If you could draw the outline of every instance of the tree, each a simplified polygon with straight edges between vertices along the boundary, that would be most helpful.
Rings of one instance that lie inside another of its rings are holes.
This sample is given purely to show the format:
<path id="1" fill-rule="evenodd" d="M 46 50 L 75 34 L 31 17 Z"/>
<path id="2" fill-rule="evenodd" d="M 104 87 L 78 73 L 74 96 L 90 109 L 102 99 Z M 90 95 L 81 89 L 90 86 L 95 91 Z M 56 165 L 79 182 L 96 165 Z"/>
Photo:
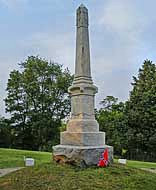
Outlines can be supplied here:
<path id="1" fill-rule="evenodd" d="M 59 126 L 61 126 L 61 120 L 69 114 L 70 110 L 70 100 L 67 91 L 68 87 L 71 85 L 73 78 L 70 73 L 68 69 L 63 70 L 61 65 L 55 63 L 49 62 L 41 58 L 33 56 L 30 56 L 26 61 L 19 64 L 21 71 L 14 70 L 10 74 L 10 78 L 8 79 L 7 90 L 7 98 L 5 99 L 6 107 L 6 111 L 11 114 L 11 120 L 14 131 L 16 137 L 15 146 L 20 148 L 33 149 L 48 149 L 48 147 L 57 142 L 59 137 Z"/>
<path id="2" fill-rule="evenodd" d="M 11 148 L 12 140 L 13 137 L 11 133 L 11 128 L 9 122 L 9 120 L 5 119 L 6 118 L 0 116 L 0 147 L 3 148 Z"/>
<path id="3" fill-rule="evenodd" d="M 137 149 L 138 150 L 149 153 L 154 152 L 156 148 L 156 66 L 149 60 L 145 60 L 143 64 L 142 68 L 139 69 L 138 77 L 133 77 L 133 89 L 130 93 L 130 97 L 126 104 L 125 114 L 126 114 L 128 129 L 127 136 L 128 138 L 129 150 L 133 151 Z"/>
<path id="4" fill-rule="evenodd" d="M 125 105 L 123 102 L 119 102 L 118 104 L 118 99 L 113 97 L 114 96 L 107 96 L 106 98 L 101 101 L 102 108 L 96 113 L 96 117 L 99 123 L 100 129 L 102 131 L 106 132 L 106 143 L 113 146 L 116 154 L 121 154 L 122 148 L 125 148 L 125 132 L 126 130 L 124 118 L 124 111 Z"/>
<path id="5" fill-rule="evenodd" d="M 119 99 L 112 96 L 107 96 L 107 97 L 103 99 L 100 103 L 103 107 L 103 109 L 108 111 L 112 110 L 114 106 L 116 106 L 118 100 Z"/>

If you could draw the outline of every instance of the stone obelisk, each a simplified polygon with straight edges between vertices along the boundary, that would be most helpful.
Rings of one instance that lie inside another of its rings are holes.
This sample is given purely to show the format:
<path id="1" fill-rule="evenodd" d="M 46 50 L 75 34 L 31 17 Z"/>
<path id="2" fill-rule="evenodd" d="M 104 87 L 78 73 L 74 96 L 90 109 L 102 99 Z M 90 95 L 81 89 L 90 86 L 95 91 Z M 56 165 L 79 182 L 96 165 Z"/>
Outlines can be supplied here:
<path id="1" fill-rule="evenodd" d="M 71 117 L 67 125 L 67 131 L 61 133 L 60 145 L 53 146 L 53 158 L 58 162 L 70 163 L 81 166 L 85 166 L 96 165 L 103 151 L 108 147 L 109 155 L 109 162 L 112 162 L 113 158 L 113 147 L 105 145 L 105 132 L 99 132 L 99 125 L 95 119 L 94 106 L 94 97 L 98 90 L 96 86 L 94 86 L 91 76 L 90 59 L 89 37 L 88 24 L 88 12 L 87 8 L 82 4 L 77 10 L 76 24 L 77 28 L 76 43 L 76 56 L 75 71 L 74 80 L 72 86 L 68 90 L 70 94 L 71 98 Z"/>

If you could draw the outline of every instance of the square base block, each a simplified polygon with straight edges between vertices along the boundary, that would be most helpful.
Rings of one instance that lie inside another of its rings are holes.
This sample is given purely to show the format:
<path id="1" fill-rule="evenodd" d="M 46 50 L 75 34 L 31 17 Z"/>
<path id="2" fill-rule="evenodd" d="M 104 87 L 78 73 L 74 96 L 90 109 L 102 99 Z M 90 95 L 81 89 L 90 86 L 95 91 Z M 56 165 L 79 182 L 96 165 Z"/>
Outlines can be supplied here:
<path id="1" fill-rule="evenodd" d="M 71 132 L 65 131 L 66 132 L 61 132 L 60 144 L 63 145 L 81 146 L 101 146 L 105 145 L 105 133 L 103 132 L 78 132 L 80 133 L 75 132 Z"/>
<path id="2" fill-rule="evenodd" d="M 113 147 L 111 146 L 106 145 L 100 146 L 79 146 L 61 145 L 57 145 L 53 147 L 53 158 L 56 162 L 61 163 L 66 163 L 74 165 L 81 167 L 85 167 L 90 166 L 97 165 L 100 158 L 100 157 L 106 148 L 108 149 L 109 157 L 109 163 L 110 165 L 113 161 Z"/>

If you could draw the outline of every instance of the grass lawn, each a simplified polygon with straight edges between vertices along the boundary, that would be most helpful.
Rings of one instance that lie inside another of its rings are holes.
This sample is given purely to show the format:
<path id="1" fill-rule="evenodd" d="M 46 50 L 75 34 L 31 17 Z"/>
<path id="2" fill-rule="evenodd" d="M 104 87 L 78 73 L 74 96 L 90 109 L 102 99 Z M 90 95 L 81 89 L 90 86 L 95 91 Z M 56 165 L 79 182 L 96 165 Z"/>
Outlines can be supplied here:
<path id="1" fill-rule="evenodd" d="M 127 166 L 134 168 L 155 168 L 156 170 L 156 163 L 150 162 L 144 162 L 138 161 L 128 160 L 127 162 Z M 116 158 L 114 161 L 116 164 L 118 162 Z"/>
<path id="2" fill-rule="evenodd" d="M 131 167 L 140 168 L 155 168 L 156 170 L 156 163 L 148 162 L 132 161 L 128 160 L 127 165 Z"/>
<path id="3" fill-rule="evenodd" d="M 0 168 L 18 167 L 23 167 L 24 165 L 24 156 L 28 158 L 28 157 L 36 159 L 35 160 L 35 164 L 38 165 L 45 163 L 49 163 L 51 160 L 51 158 L 52 154 L 47 152 L 28 151 L 22 150 L 10 149 L 6 149 L 0 148 Z"/>
<path id="4" fill-rule="evenodd" d="M 68 190 L 103 190 L 141 190 L 139 189 L 148 190 L 156 190 L 156 174 L 151 173 L 143 171 L 136 168 L 142 168 L 147 167 L 151 168 L 155 167 L 156 169 L 156 164 L 138 162 L 134 161 L 129 161 L 127 166 L 120 165 L 116 163 L 109 167 L 105 168 L 100 168 L 94 167 L 86 169 L 82 169 L 74 167 L 67 165 L 59 165 L 51 161 L 51 153 L 47 153 L 26 151 L 12 150 L 4 149 L 0 149 L 0 168 L 5 167 L 23 166 L 23 156 L 29 157 L 30 156 L 36 159 L 36 167 L 29 167 L 8 175 L 4 177 L 0 178 L 0 190 Z"/>

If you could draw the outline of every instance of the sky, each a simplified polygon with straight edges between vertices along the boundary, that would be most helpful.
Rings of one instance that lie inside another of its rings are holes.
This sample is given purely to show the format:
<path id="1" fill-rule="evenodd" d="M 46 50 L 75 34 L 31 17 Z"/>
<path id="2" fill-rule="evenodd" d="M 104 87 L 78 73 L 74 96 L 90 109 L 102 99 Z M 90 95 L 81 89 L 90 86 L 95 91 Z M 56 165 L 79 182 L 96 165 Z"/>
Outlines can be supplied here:
<path id="1" fill-rule="evenodd" d="M 96 107 L 98 107 L 100 101 L 109 95 L 119 98 L 120 101 L 126 101 L 129 96 L 129 92 L 132 88 L 131 84 L 132 80 L 132 76 L 136 76 L 140 67 L 145 59 L 149 59 L 155 62 L 156 58 L 156 16 L 155 12 L 156 2 L 155 0 L 72 0 L 0 0 L 0 115 L 5 115 L 5 105 L 3 100 L 6 96 L 6 87 L 10 72 L 15 69 L 19 69 L 19 63 L 25 60 L 29 55 L 38 55 L 43 58 L 62 64 L 64 68 L 68 67 L 72 74 L 74 75 L 76 35 L 76 10 L 82 2 L 88 8 L 89 14 L 89 30 L 90 38 L 91 60 L 91 67 L 94 84 L 100 89 L 96 97 Z"/>

